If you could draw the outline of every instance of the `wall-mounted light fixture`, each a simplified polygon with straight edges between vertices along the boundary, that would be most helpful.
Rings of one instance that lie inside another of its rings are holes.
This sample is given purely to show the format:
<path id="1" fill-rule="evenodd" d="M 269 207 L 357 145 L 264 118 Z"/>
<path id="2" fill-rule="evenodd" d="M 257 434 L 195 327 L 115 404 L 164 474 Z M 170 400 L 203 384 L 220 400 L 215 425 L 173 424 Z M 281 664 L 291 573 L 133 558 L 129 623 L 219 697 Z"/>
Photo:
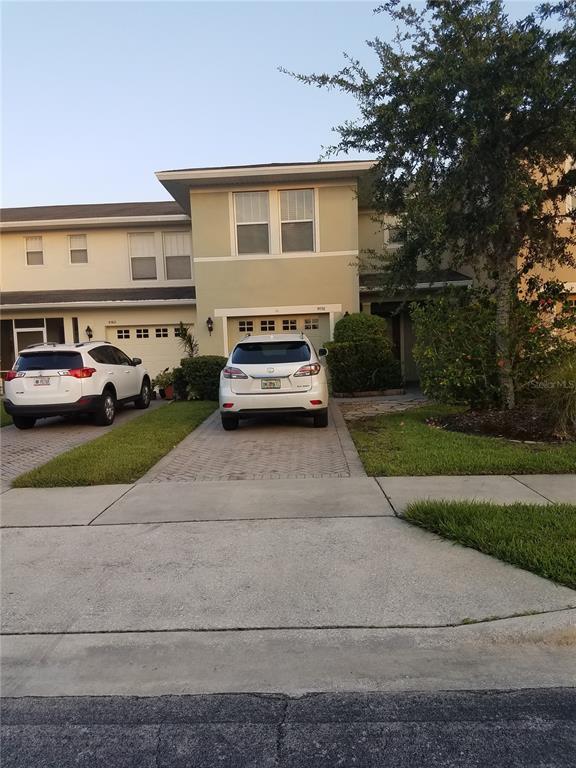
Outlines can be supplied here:
<path id="1" fill-rule="evenodd" d="M 208 317 L 207 321 L 206 319 L 206 325 L 210 336 L 212 334 L 214 326 L 214 323 L 211 317 Z"/>
<path id="2" fill-rule="evenodd" d="M 85 333 L 89 341 L 90 340 L 91 340 L 93 336 L 93 332 L 90 326 L 88 325 L 85 330 Z"/>

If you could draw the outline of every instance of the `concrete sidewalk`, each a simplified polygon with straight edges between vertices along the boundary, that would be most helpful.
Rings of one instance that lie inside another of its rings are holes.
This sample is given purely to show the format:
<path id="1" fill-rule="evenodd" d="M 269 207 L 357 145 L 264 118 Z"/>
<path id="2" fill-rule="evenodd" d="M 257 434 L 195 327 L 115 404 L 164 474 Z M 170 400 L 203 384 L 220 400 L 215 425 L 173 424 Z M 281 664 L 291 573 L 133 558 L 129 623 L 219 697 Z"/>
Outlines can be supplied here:
<path id="1" fill-rule="evenodd" d="M 2 684 L 6 696 L 149 695 L 226 691 L 395 690 L 576 685 L 573 647 L 576 640 L 576 592 L 472 550 L 455 545 L 398 519 L 397 514 L 410 499 L 428 494 L 548 503 L 570 497 L 575 477 L 560 476 L 551 478 L 359 478 L 152 484 L 82 488 L 12 490 L 3 495 L 2 606 Z"/>
<path id="2" fill-rule="evenodd" d="M 410 502 L 423 499 L 473 499 L 505 504 L 519 502 L 542 504 L 557 503 L 576 503 L 576 474 L 564 475 L 387 477 L 373 478 L 368 477 L 191 482 L 138 483 L 131 485 L 115 485 L 69 488 L 31 489 L 13 489 L 2 494 L 1 527 L 38 527 L 235 520 L 294 518 L 366 517 L 401 514 Z"/>

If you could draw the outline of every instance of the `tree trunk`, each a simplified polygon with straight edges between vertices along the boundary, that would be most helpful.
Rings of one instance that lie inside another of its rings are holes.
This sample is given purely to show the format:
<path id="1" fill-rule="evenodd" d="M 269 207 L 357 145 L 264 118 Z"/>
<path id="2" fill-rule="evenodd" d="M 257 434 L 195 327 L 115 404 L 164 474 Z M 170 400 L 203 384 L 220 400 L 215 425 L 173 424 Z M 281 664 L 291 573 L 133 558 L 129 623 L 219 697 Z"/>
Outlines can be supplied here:
<path id="1" fill-rule="evenodd" d="M 496 291 L 496 346 L 499 371 L 499 379 L 502 405 L 506 410 L 515 407 L 515 392 L 512 371 L 511 337 L 512 291 L 512 281 L 515 271 L 515 263 L 509 258 L 503 258 L 499 264 Z"/>

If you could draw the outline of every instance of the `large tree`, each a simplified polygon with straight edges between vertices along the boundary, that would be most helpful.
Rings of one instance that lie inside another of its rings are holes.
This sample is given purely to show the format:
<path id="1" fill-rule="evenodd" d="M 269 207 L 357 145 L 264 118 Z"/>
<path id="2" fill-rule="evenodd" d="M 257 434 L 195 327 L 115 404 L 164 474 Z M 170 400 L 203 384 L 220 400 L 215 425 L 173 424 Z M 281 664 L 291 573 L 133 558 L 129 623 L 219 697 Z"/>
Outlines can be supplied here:
<path id="1" fill-rule="evenodd" d="M 415 7 L 394 0 L 376 9 L 376 14 L 385 14 L 397 28 L 392 43 L 376 38 L 368 43 L 376 57 L 377 71 L 372 73 L 355 58 L 347 57 L 344 68 L 335 74 L 294 75 L 305 83 L 346 91 L 357 99 L 361 118 L 337 127 L 339 140 L 329 153 L 363 150 L 378 158 L 374 172 L 373 205 L 378 212 L 400 217 L 405 241 L 389 263 L 388 283 L 405 286 L 414 281 L 419 259 L 432 268 L 471 264 L 493 281 L 497 305 L 497 344 L 502 402 L 506 408 L 515 404 L 511 348 L 511 316 L 520 278 L 541 266 L 552 269 L 559 264 L 576 266 L 576 202 L 570 211 L 565 198 L 576 185 L 576 168 L 570 158 L 576 158 L 576 0 L 543 4 L 521 20 L 511 21 L 501 0 L 430 0 Z"/>

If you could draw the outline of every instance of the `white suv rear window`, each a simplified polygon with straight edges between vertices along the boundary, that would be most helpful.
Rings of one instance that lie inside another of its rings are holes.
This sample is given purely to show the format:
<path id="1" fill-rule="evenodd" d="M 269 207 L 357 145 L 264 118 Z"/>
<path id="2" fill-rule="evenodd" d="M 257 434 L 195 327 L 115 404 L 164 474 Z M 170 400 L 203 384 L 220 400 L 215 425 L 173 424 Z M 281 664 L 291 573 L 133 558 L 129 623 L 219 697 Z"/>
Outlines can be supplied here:
<path id="1" fill-rule="evenodd" d="M 238 345 L 234 351 L 232 361 L 235 364 L 273 364 L 303 362 L 309 361 L 311 354 L 309 345 L 304 341 L 282 341 L 278 342 L 245 342 Z"/>
<path id="2" fill-rule="evenodd" d="M 82 355 L 76 352 L 58 351 L 51 352 L 43 351 L 41 352 L 33 352 L 22 354 L 17 360 L 15 366 L 15 370 L 19 371 L 40 370 L 66 370 L 79 368 L 83 367 Z"/>

